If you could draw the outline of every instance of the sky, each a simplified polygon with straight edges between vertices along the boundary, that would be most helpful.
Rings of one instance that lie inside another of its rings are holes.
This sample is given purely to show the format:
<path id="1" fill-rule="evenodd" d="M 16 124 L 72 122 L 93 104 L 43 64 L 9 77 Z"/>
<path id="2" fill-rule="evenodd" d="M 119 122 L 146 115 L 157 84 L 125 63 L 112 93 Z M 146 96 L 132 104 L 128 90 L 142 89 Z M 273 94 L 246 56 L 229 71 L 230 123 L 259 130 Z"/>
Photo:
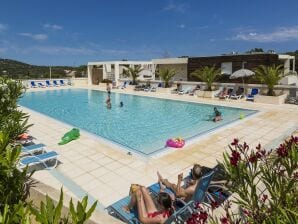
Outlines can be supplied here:
<path id="1" fill-rule="evenodd" d="M 201 56 L 218 55 L 234 51 L 240 53 L 255 48 L 272 49 L 279 53 L 298 50 L 298 0 L 183 0 L 45 0 L 1 0 L 0 15 L 0 58 L 7 58 L 17 60 L 36 65 L 64 65 L 77 66 L 92 61 L 115 60 L 149 60 L 156 58 L 186 56 Z"/>

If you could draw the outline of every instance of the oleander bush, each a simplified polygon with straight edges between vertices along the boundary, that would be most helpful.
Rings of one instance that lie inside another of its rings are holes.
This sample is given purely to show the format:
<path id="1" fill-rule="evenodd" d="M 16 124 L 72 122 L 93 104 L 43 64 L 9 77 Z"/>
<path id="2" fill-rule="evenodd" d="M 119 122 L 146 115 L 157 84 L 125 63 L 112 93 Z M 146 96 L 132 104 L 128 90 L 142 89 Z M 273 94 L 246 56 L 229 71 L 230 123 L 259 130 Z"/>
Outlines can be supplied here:
<path id="1" fill-rule="evenodd" d="M 220 223 L 224 224 L 253 223 L 263 224 L 284 223 L 298 223 L 298 137 L 293 136 L 287 140 L 274 150 L 266 151 L 260 144 L 252 149 L 245 141 L 242 145 L 237 138 L 233 142 L 229 147 L 231 152 L 224 153 L 224 161 L 222 165 L 224 166 L 228 177 L 228 189 L 236 196 L 232 199 L 227 201 L 223 206 L 225 215 L 221 217 L 217 217 L 213 216 L 213 210 L 218 206 L 215 202 L 211 204 L 211 209 L 207 209 L 197 203 L 196 207 L 198 211 L 192 215 L 187 222 L 188 224 L 201 223 Z M 231 209 L 231 207 L 238 207 L 239 209 Z"/>
<path id="2" fill-rule="evenodd" d="M 77 203 L 77 209 L 75 209 L 71 200 L 70 205 L 70 213 L 62 218 L 61 212 L 63 201 L 63 195 L 62 190 L 59 202 L 56 206 L 52 199 L 47 196 L 46 203 L 41 202 L 40 208 L 33 207 L 29 197 L 29 191 L 34 183 L 31 178 L 33 172 L 28 172 L 27 168 L 21 170 L 17 168 L 21 152 L 21 146 L 16 141 L 17 137 L 28 130 L 31 125 L 27 124 L 29 116 L 18 109 L 18 100 L 23 94 L 25 90 L 21 82 L 16 81 L 0 77 L 0 224 L 17 224 L 21 223 L 28 224 L 35 220 L 35 223 L 51 224 L 58 223 L 65 223 L 82 224 L 89 218 L 95 209 L 97 202 L 94 203 L 89 210 L 87 210 L 88 198 L 86 197 L 80 202 Z"/>

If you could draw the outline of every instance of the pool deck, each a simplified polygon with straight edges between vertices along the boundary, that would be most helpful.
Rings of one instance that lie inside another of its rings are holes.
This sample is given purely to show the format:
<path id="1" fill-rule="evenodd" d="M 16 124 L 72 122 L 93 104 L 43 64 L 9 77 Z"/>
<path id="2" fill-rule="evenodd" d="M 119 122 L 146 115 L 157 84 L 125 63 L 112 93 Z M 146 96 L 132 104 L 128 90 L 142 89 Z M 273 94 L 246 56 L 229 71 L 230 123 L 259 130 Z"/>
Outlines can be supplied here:
<path id="1" fill-rule="evenodd" d="M 181 150 L 172 150 L 172 152 L 152 158 L 146 159 L 140 157 L 136 155 L 128 155 L 126 151 L 120 150 L 84 132 L 79 139 L 62 146 L 57 145 L 62 135 L 69 130 L 70 126 L 58 121 L 27 109 L 28 108 L 21 107 L 24 112 L 28 112 L 30 115 L 29 123 L 35 124 L 30 129 L 30 133 L 40 142 L 44 143 L 48 149 L 54 150 L 60 154 L 58 158 L 61 164 L 55 169 L 67 179 L 71 180 L 85 192 L 101 203 L 105 207 L 128 195 L 129 188 L 131 183 L 137 183 L 147 186 L 153 184 L 157 181 L 156 171 L 158 170 L 165 177 L 176 182 L 178 173 L 183 172 L 186 176 L 195 162 L 205 166 L 212 167 L 217 163 L 216 160 L 223 161 L 222 153 L 228 149 L 228 145 L 235 138 L 245 141 L 252 146 L 256 146 L 259 142 L 263 145 L 269 144 L 287 133 L 291 130 L 298 129 L 298 106 L 285 104 L 279 105 L 271 105 L 248 102 L 241 100 L 224 100 L 200 98 L 191 96 L 155 92 L 138 92 L 128 89 L 123 90 L 118 89 L 111 91 L 122 93 L 171 99 L 235 107 L 247 109 L 258 110 L 259 113 L 228 126 L 207 134 L 194 141 Z M 36 171 L 33 177 L 42 182 L 56 189 L 60 189 L 64 184 L 63 178 L 58 178 L 50 172 L 46 170 Z M 70 187 L 64 187 L 65 192 L 73 197 L 78 198 L 78 194 Z M 43 89 L 31 89 L 27 91 L 42 91 L 59 88 L 52 87 Z M 83 86 L 79 88 L 106 90 L 104 88 Z M 61 88 L 77 88 L 75 87 L 58 87 Z"/>

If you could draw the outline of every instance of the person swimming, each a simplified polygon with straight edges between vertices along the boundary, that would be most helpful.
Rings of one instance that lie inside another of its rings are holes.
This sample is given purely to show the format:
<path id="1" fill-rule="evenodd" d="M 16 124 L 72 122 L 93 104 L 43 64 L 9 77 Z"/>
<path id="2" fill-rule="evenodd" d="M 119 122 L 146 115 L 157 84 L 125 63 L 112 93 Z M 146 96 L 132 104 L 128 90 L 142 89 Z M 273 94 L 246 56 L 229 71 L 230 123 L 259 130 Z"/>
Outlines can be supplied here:
<path id="1" fill-rule="evenodd" d="M 214 109 L 214 116 L 213 121 L 216 122 L 222 120 L 221 112 L 219 111 L 218 110 L 215 106 Z"/>
<path id="2" fill-rule="evenodd" d="M 120 103 L 120 107 L 123 107 L 124 105 L 122 101 Z"/>
<path id="3" fill-rule="evenodd" d="M 111 100 L 109 95 L 106 101 L 106 105 L 108 109 L 111 109 L 112 105 L 111 104 Z"/>

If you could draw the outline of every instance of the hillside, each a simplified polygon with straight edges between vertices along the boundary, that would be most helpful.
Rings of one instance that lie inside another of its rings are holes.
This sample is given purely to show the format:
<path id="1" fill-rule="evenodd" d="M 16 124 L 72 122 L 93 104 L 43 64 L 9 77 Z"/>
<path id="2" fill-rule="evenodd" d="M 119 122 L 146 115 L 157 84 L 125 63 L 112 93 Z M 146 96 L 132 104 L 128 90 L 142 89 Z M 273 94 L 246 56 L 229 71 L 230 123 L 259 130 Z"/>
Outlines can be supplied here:
<path id="1" fill-rule="evenodd" d="M 17 61 L 9 59 L 1 59 L 0 57 L 0 76 L 4 75 L 18 79 L 41 78 L 49 78 L 49 75 L 50 71 L 49 66 L 40 66 L 32 65 Z M 51 68 L 52 78 L 65 77 L 66 75 L 65 71 L 63 70 L 71 70 L 76 71 L 76 76 L 81 77 L 82 75 L 82 71 L 85 75 L 86 74 L 87 66 L 83 65 L 78 67 L 66 66 L 52 66 Z"/>

